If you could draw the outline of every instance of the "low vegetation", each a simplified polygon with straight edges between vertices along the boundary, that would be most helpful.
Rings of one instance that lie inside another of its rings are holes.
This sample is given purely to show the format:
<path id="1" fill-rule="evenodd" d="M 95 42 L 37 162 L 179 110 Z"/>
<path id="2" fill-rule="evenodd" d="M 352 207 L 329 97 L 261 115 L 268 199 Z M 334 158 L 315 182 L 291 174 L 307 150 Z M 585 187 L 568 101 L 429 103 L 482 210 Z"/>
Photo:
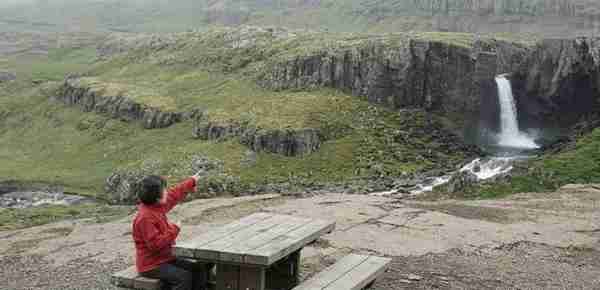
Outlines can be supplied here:
<path id="1" fill-rule="evenodd" d="M 61 205 L 42 206 L 33 208 L 19 209 L 0 209 L 0 231 L 18 229 L 40 225 L 67 219 L 89 218 L 91 222 L 95 222 L 102 223 L 127 216 L 133 212 L 133 208 L 124 206 L 110 206 L 94 204 L 88 204 L 86 205 L 71 205 L 67 206 Z"/>
<path id="2" fill-rule="evenodd" d="M 146 163 L 156 164 L 155 173 L 171 176 L 172 182 L 193 173 L 182 169 L 196 155 L 222 161 L 225 176 L 234 177 L 234 186 L 227 186 L 228 191 L 244 193 L 277 184 L 285 184 L 288 188 L 330 184 L 342 184 L 358 180 L 379 179 L 435 169 L 449 169 L 464 159 L 467 153 L 449 150 L 448 145 L 433 139 L 430 130 L 444 130 L 438 119 L 418 111 L 394 112 L 371 105 L 366 101 L 337 90 L 320 88 L 297 91 L 270 91 L 256 85 L 254 79 L 272 58 L 280 59 L 316 49 L 317 43 L 336 45 L 341 48 L 364 41 L 365 35 L 343 35 L 324 43 L 327 34 L 308 34 L 292 41 L 269 39 L 264 31 L 233 35 L 230 30 L 217 29 L 209 33 L 188 32 L 176 35 L 174 39 L 149 37 L 149 45 L 143 45 L 127 53 L 100 60 L 96 59 L 94 48 L 82 47 L 53 50 L 46 56 L 18 55 L 2 63 L 1 69 L 18 70 L 18 81 L 1 84 L 0 141 L 0 158 L 6 160 L 0 174 L 13 180 L 46 182 L 65 186 L 66 190 L 103 198 L 105 180 L 115 171 L 137 168 Z M 288 157 L 258 151 L 252 161 L 247 162 L 248 149 L 236 139 L 220 142 L 195 140 L 191 137 L 193 122 L 183 122 L 164 129 L 144 130 L 139 124 L 124 122 L 51 101 L 62 79 L 73 73 L 81 74 L 80 83 L 106 95 L 123 95 L 142 103 L 168 110 L 184 111 L 193 108 L 204 108 L 211 121 L 249 123 L 258 127 L 282 129 L 318 128 L 326 139 L 318 152 L 302 157 Z M 206 183 L 232 182 L 213 175 Z M 398 35 L 389 37 L 390 42 L 401 41 L 402 37 Z"/>

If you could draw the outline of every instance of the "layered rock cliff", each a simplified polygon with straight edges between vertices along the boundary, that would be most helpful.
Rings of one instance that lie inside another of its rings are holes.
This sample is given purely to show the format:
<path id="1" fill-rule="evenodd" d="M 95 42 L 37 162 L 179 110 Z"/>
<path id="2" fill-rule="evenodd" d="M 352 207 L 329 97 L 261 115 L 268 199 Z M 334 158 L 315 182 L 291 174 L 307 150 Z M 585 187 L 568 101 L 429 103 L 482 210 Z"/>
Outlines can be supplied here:
<path id="1" fill-rule="evenodd" d="M 496 103 L 494 76 L 499 74 L 516 70 L 527 56 L 528 51 L 526 47 L 511 43 L 493 40 L 477 41 L 471 46 L 454 45 L 445 42 L 409 39 L 391 44 L 374 40 L 362 46 L 339 51 L 324 50 L 311 55 L 298 57 L 276 64 L 259 79 L 260 84 L 271 89 L 302 89 L 318 86 L 326 86 L 339 88 L 358 96 L 364 96 L 371 102 L 395 109 L 410 107 L 446 114 L 460 123 L 475 116 L 480 116 L 481 108 L 496 107 L 487 105 Z M 487 112 L 484 116 L 494 115 Z"/>
<path id="2" fill-rule="evenodd" d="M 569 40 L 551 39 L 544 40 L 537 44 L 528 57 L 512 75 L 513 90 L 517 99 L 519 110 L 525 113 L 520 115 L 521 123 L 527 126 L 539 126 L 545 123 L 553 123 L 562 127 L 571 125 L 582 117 L 597 112 L 600 104 L 600 43 L 598 39 L 578 38 Z"/>
<path id="3" fill-rule="evenodd" d="M 234 138 L 239 138 L 240 142 L 256 152 L 266 152 L 285 155 L 286 156 L 300 156 L 309 154 L 318 150 L 325 139 L 319 130 L 311 128 L 297 129 L 263 129 L 234 122 L 226 123 L 215 122 L 199 119 L 194 126 L 193 133 L 194 138 L 205 140 L 222 141 Z"/>
<path id="4" fill-rule="evenodd" d="M 135 121 L 141 122 L 145 129 L 164 128 L 176 123 L 180 122 L 184 119 L 194 117 L 195 111 L 185 113 L 177 112 L 168 112 L 139 103 L 125 96 L 116 95 L 112 96 L 106 96 L 102 92 L 93 90 L 85 85 L 80 85 L 78 78 L 67 78 L 53 98 L 68 105 L 80 107 L 84 112 L 94 112 L 102 114 L 128 122 Z"/>

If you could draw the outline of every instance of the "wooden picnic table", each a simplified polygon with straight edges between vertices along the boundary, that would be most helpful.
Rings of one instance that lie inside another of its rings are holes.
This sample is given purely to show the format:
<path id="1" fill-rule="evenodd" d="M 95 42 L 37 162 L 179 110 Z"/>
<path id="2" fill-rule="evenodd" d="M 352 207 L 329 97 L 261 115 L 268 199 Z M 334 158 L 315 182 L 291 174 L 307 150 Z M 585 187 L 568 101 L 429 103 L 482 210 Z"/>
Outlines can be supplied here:
<path id="1" fill-rule="evenodd" d="M 207 232 L 195 237 L 190 241 L 179 243 L 174 247 L 174 254 L 179 258 L 194 259 L 203 262 L 215 263 L 217 267 L 217 290 L 253 290 L 276 289 L 290 289 L 298 284 L 298 272 L 301 249 L 321 236 L 332 231 L 335 227 L 335 222 L 309 218 L 269 213 L 256 213 L 224 226 Z"/>

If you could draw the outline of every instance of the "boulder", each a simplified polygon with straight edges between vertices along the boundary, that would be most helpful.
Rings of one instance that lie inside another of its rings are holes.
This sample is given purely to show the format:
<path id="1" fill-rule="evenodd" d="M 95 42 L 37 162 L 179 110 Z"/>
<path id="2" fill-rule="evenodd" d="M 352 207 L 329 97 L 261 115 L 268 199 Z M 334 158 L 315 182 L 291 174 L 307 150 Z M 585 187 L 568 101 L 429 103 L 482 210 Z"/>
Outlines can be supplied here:
<path id="1" fill-rule="evenodd" d="M 478 177 L 474 174 L 469 171 L 461 171 L 463 172 L 458 172 L 454 174 L 445 186 L 447 192 L 452 193 L 458 193 L 463 192 L 474 186 L 478 181 Z"/>
<path id="2" fill-rule="evenodd" d="M 0 71 L 0 83 L 5 82 L 11 81 L 15 80 L 17 76 L 16 75 L 15 73 L 4 71 Z"/>

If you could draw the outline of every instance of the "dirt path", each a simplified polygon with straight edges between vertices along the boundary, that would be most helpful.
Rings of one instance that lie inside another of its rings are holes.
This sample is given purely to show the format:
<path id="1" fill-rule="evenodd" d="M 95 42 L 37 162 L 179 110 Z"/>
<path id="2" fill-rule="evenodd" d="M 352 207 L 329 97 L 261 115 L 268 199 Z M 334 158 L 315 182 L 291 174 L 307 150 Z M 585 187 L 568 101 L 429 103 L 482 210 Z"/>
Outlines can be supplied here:
<path id="1" fill-rule="evenodd" d="M 523 194 L 500 200 L 419 202 L 375 196 L 331 194 L 299 199 L 269 195 L 228 199 L 199 200 L 182 205 L 173 213 L 172 218 L 184 221 L 182 240 L 254 212 L 267 211 L 337 220 L 337 229 L 303 251 L 302 275 L 305 279 L 350 252 L 369 253 L 394 257 L 393 267 L 375 284 L 375 289 L 600 289 L 600 191 L 594 186 L 568 186 L 555 193 L 539 194 Z M 133 246 L 130 239 L 130 217 L 114 222 L 99 224 L 84 220 L 64 222 L 27 229 L 0 233 L 0 289 L 112 289 L 108 282 L 110 274 L 133 263 Z"/>

